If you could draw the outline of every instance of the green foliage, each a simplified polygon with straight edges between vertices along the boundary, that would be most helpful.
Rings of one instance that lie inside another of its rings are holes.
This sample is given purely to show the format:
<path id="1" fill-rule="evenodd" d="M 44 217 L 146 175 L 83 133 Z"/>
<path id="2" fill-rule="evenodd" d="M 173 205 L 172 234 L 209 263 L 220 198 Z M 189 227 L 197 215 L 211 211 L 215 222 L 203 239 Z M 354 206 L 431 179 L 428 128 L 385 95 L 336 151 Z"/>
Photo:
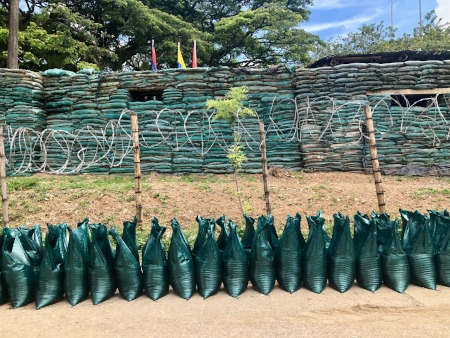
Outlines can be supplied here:
<path id="1" fill-rule="evenodd" d="M 240 87 L 235 87 L 231 88 L 229 92 L 225 95 L 225 99 L 221 100 L 212 100 L 214 99 L 207 100 L 206 105 L 207 109 L 215 109 L 217 113 L 213 120 L 223 120 L 229 122 L 234 125 L 234 124 L 238 118 L 244 118 L 248 116 L 255 116 L 255 112 L 249 108 L 244 106 L 244 102 L 247 98 L 248 89 L 245 85 Z M 236 137 L 235 142 L 236 144 Z"/>
<path id="2" fill-rule="evenodd" d="M 405 34 L 401 37 L 395 38 L 395 30 L 392 26 L 386 27 L 383 22 L 377 24 L 363 25 L 357 31 L 341 37 L 335 37 L 329 40 L 327 44 L 321 45 L 317 43 L 314 58 L 317 59 L 331 55 L 368 54 L 382 52 L 389 52 L 407 50 L 426 50 L 430 51 L 439 50 L 450 50 L 450 27 L 449 23 L 443 23 L 432 10 L 425 17 L 425 25 L 422 27 L 415 27 L 412 34 Z"/>
<path id="3" fill-rule="evenodd" d="M 243 151 L 244 147 L 239 144 L 240 143 L 236 143 L 232 145 L 227 149 L 228 154 L 227 157 L 229 160 L 230 164 L 234 169 L 237 173 L 241 170 L 243 162 L 247 162 L 247 158 Z"/>

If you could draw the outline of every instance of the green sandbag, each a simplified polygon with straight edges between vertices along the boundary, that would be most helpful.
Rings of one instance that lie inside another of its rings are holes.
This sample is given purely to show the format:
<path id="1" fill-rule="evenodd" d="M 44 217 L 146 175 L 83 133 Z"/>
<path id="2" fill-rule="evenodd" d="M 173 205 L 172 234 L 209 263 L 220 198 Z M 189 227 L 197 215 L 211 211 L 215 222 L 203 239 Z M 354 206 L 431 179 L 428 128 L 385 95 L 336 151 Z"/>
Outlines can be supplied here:
<path id="1" fill-rule="evenodd" d="M 86 220 L 78 224 L 78 227 L 73 231 L 70 226 L 66 227 L 69 231 L 69 242 L 64 263 L 64 289 L 67 299 L 72 306 L 74 306 L 87 298 L 89 293 L 88 274 L 88 266 L 89 260 L 88 245 L 87 241 L 88 235 L 87 221 Z"/>
<path id="2" fill-rule="evenodd" d="M 355 277 L 356 271 L 355 254 L 353 242 L 350 231 L 350 221 L 349 217 L 339 213 L 333 215 L 334 221 L 333 232 L 328 251 L 328 275 L 330 286 L 342 293 L 346 292 L 353 285 Z"/>
<path id="3" fill-rule="evenodd" d="M 359 286 L 372 292 L 376 291 L 382 285 L 381 261 L 377 245 L 377 239 L 376 224 L 370 221 L 369 217 L 366 215 L 361 215 L 358 211 L 358 214 L 354 215 L 354 244 L 356 260 L 356 279 Z"/>
<path id="4" fill-rule="evenodd" d="M 247 257 L 248 263 L 250 267 L 251 253 L 251 249 L 253 241 L 255 234 L 255 230 L 254 226 L 255 220 L 252 216 L 247 216 L 244 212 L 243 216 L 245 221 L 245 227 L 244 232 L 242 236 L 241 242 Z"/>
<path id="5" fill-rule="evenodd" d="M 437 283 L 446 286 L 450 286 L 450 216 L 448 210 L 444 210 L 444 212 L 429 210 L 430 216 L 430 224 L 433 229 L 433 242 L 436 254 L 436 261 Z"/>
<path id="6" fill-rule="evenodd" d="M 31 263 L 29 258 L 19 238 L 20 235 L 18 231 L 8 228 L 3 228 L 4 240 L 2 251 L 3 252 L 2 263 L 2 273 L 5 283 L 7 289 L 7 293 L 14 309 L 26 305 L 34 300 L 35 296 L 37 280 L 34 268 Z"/>
<path id="7" fill-rule="evenodd" d="M 329 238 L 327 233 L 323 226 L 326 220 L 322 216 L 322 211 L 319 210 L 316 216 L 306 216 L 309 227 L 309 232 L 304 251 L 302 268 L 303 272 L 303 283 L 306 288 L 316 293 L 321 293 L 325 287 L 327 282 L 327 248 L 329 244 Z"/>
<path id="8" fill-rule="evenodd" d="M 163 244 L 161 240 L 166 228 L 159 225 L 158 219 L 155 216 L 152 221 L 152 227 L 150 235 L 142 251 L 143 286 L 146 294 L 149 298 L 155 301 L 167 294 L 169 290 L 169 283 L 168 266 Z"/>
<path id="9" fill-rule="evenodd" d="M 381 256 L 381 262 L 382 276 L 384 285 L 400 293 L 404 293 L 410 282 L 410 271 L 408 259 L 406 253 L 403 251 L 398 233 L 398 218 L 391 222 L 389 214 L 380 214 L 372 213 L 372 221 L 377 225 L 377 236 L 378 250 Z"/>
<path id="10" fill-rule="evenodd" d="M 224 213 L 222 216 L 217 219 L 216 224 L 220 226 L 221 231 L 217 239 L 217 244 L 219 248 L 219 249 L 222 253 L 227 244 L 227 239 L 229 235 L 226 226 L 226 219 Z"/>
<path id="11" fill-rule="evenodd" d="M 437 279 L 435 260 L 434 249 L 429 227 L 430 219 L 428 215 L 423 215 L 418 211 L 413 212 L 400 209 L 400 212 L 402 220 L 402 235 L 403 233 L 402 242 L 403 248 L 408 257 L 411 275 L 411 283 L 423 287 L 434 290 L 436 289 Z"/>
<path id="12" fill-rule="evenodd" d="M 265 227 L 265 231 L 267 232 L 268 237 L 267 237 L 273 250 L 276 250 L 279 244 L 279 239 L 274 224 L 274 218 L 272 214 L 270 214 L 266 217 L 263 215 L 258 218 L 258 227 L 260 222 L 267 222 L 267 227 Z"/>
<path id="13" fill-rule="evenodd" d="M 279 245 L 275 252 L 276 256 L 276 266 L 277 280 L 280 288 L 290 293 L 297 291 L 301 287 L 302 281 L 302 252 L 305 245 L 305 241 L 300 229 L 301 217 L 297 212 L 295 219 L 288 214 L 284 230 L 280 238 Z"/>
<path id="14" fill-rule="evenodd" d="M 168 258 L 169 280 L 171 286 L 175 293 L 182 298 L 187 300 L 192 296 L 195 291 L 196 286 L 195 281 L 195 272 L 194 261 L 190 250 L 189 245 L 178 221 L 175 218 L 171 220 L 171 226 L 173 230 L 170 244 L 168 252 Z"/>
<path id="15" fill-rule="evenodd" d="M 106 226 L 101 223 L 96 224 L 89 224 L 89 228 L 91 232 L 91 241 L 89 244 L 89 259 L 88 278 L 93 304 L 96 305 L 110 298 L 114 295 L 117 288 L 116 280 L 114 270 L 114 252 L 108 237 L 108 232 Z"/>
<path id="16" fill-rule="evenodd" d="M 8 298 L 7 295 L 7 291 L 2 272 L 2 258 L 3 254 L 0 254 L 0 305 L 2 305 L 6 303 Z M 0 247 L 1 253 L 3 250 L 3 243 L 4 237 L 3 233 L 1 234 L 0 235 Z"/>
<path id="17" fill-rule="evenodd" d="M 37 224 L 30 228 L 25 227 L 27 226 L 22 226 L 18 228 L 19 237 L 23 247 L 27 254 L 29 258 L 31 263 L 35 269 L 36 273 L 38 271 L 43 257 L 42 234 L 40 226 Z"/>
<path id="18" fill-rule="evenodd" d="M 115 257 L 113 265 L 118 289 L 119 289 L 120 296 L 128 301 L 132 301 L 141 295 L 143 291 L 142 271 L 138 260 L 133 253 L 132 250 L 119 235 L 113 226 L 109 231 L 109 235 L 111 235 L 117 243 Z M 132 243 L 134 238 L 128 237 L 128 241 Z M 128 227 L 133 222 L 128 222 Z M 125 237 L 129 235 L 131 231 L 129 231 Z M 125 232 L 125 222 L 124 223 L 124 234 Z M 133 241 L 137 241 L 135 237 Z"/>
<path id="19" fill-rule="evenodd" d="M 276 279 L 275 258 L 274 250 L 270 243 L 271 233 L 271 225 L 268 219 L 264 216 L 260 216 L 258 219 L 257 229 L 253 240 L 251 252 L 250 277 L 253 287 L 258 291 L 266 295 L 268 295 L 273 288 Z"/>
<path id="20" fill-rule="evenodd" d="M 215 238 L 214 229 L 214 223 L 210 224 L 209 228 L 207 231 L 207 238 L 203 245 L 195 256 L 195 275 L 199 293 L 205 299 L 218 292 L 222 281 L 222 268 L 221 255 Z"/>
<path id="21" fill-rule="evenodd" d="M 249 266 L 248 259 L 237 233 L 236 226 L 230 219 L 228 225 L 230 231 L 227 239 L 227 243 L 222 255 L 223 267 L 223 281 L 226 292 L 233 297 L 237 297 L 244 292 L 248 284 L 249 276 L 248 268 Z"/>
<path id="22" fill-rule="evenodd" d="M 48 230 L 45 239 L 44 257 L 43 258 L 38 275 L 37 291 L 36 298 L 36 309 L 39 309 L 45 306 L 53 304 L 61 300 L 64 294 L 64 258 L 67 250 L 66 233 L 66 224 L 64 223 L 55 226 L 47 224 Z"/>

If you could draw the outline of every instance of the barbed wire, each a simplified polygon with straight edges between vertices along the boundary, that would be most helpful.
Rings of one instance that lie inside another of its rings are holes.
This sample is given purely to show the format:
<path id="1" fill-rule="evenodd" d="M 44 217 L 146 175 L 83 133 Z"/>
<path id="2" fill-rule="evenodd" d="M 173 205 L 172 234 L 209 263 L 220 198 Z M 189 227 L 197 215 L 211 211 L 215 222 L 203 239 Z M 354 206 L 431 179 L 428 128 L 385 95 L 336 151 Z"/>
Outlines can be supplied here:
<path id="1" fill-rule="evenodd" d="M 131 158 L 133 151 L 133 142 L 131 133 L 130 110 L 124 109 L 117 121 L 110 121 L 102 128 L 97 128 L 87 125 L 74 132 L 48 129 L 37 131 L 30 128 L 20 128 L 14 129 L 6 125 L 5 140 L 7 156 L 7 169 L 16 174 L 44 172 L 55 174 L 71 174 L 80 172 L 100 163 L 112 168 L 122 166 L 127 158 Z M 266 136 L 270 135 L 272 141 L 288 143 L 311 142 L 315 143 L 328 142 L 350 142 L 359 143 L 365 136 L 365 125 L 364 108 L 370 101 L 364 100 L 354 100 L 346 101 L 327 96 L 325 97 L 281 100 L 274 98 L 270 106 L 270 111 L 266 119 Z M 206 156 L 217 149 L 224 153 L 233 141 L 229 126 L 213 121 L 216 112 L 204 110 L 196 110 L 188 111 L 163 109 L 159 111 L 146 111 L 139 114 L 139 138 L 141 151 L 150 153 L 155 149 L 162 146 L 170 152 L 188 151 L 199 156 Z M 414 135 L 420 134 L 434 145 L 450 140 L 449 103 L 446 97 L 441 100 L 439 94 L 429 98 L 410 103 L 407 97 L 403 95 L 404 108 L 398 98 L 381 98 L 370 103 L 377 127 L 377 120 L 387 120 L 390 129 L 376 128 L 376 138 L 387 139 L 394 134 L 408 135 L 409 131 L 414 129 Z M 264 119 L 256 113 L 256 117 L 236 120 L 236 128 L 247 151 L 258 152 L 260 145 L 258 123 Z M 398 106 L 394 114 L 390 100 Z"/>

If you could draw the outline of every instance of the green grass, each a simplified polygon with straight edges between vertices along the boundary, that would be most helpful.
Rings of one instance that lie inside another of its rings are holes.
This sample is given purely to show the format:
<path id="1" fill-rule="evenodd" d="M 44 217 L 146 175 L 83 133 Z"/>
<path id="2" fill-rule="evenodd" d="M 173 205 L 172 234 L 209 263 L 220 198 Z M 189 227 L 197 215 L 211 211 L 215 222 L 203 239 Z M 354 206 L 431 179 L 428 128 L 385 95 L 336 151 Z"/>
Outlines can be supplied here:
<path id="1" fill-rule="evenodd" d="M 411 192 L 411 197 L 415 198 L 416 199 L 421 199 L 429 197 L 445 197 L 450 198 L 450 189 L 446 188 L 442 189 L 426 188 L 419 188 L 419 189 L 412 193 Z"/>

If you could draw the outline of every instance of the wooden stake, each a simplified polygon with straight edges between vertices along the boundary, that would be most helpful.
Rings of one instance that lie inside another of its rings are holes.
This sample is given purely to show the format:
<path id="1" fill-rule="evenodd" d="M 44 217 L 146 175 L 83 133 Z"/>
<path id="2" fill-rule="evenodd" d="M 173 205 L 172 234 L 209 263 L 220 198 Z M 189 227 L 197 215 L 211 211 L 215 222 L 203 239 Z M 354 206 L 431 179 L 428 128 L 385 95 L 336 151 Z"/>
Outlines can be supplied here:
<path id="1" fill-rule="evenodd" d="M 264 186 L 264 193 L 266 205 L 266 210 L 267 214 L 270 214 L 271 212 L 270 194 L 268 184 L 268 170 L 267 166 L 266 147 L 265 138 L 264 123 L 260 121 L 259 126 L 259 133 L 261 145 L 260 147 L 261 149 L 262 173 Z"/>
<path id="2" fill-rule="evenodd" d="M 4 142 L 3 127 L 0 126 L 0 182 L 1 186 L 2 204 L 3 221 L 4 227 L 9 227 L 8 201 L 7 195 L 6 174 L 6 168 L 5 151 Z"/>
<path id="3" fill-rule="evenodd" d="M 142 191 L 141 186 L 141 179 L 140 156 L 139 136 L 138 127 L 138 120 L 137 115 L 133 110 L 131 113 L 131 118 L 132 134 L 133 142 L 134 164 L 135 186 L 136 215 L 138 222 L 138 226 L 142 227 L 142 199 L 141 195 Z"/>
<path id="4" fill-rule="evenodd" d="M 370 150 L 371 159 L 375 184 L 378 203 L 379 211 L 380 214 L 386 213 L 385 201 L 384 197 L 384 193 L 382 185 L 382 178 L 380 169 L 379 164 L 377 152 L 374 128 L 371 108 L 367 105 L 365 108 L 365 114 L 367 131 Z"/>

